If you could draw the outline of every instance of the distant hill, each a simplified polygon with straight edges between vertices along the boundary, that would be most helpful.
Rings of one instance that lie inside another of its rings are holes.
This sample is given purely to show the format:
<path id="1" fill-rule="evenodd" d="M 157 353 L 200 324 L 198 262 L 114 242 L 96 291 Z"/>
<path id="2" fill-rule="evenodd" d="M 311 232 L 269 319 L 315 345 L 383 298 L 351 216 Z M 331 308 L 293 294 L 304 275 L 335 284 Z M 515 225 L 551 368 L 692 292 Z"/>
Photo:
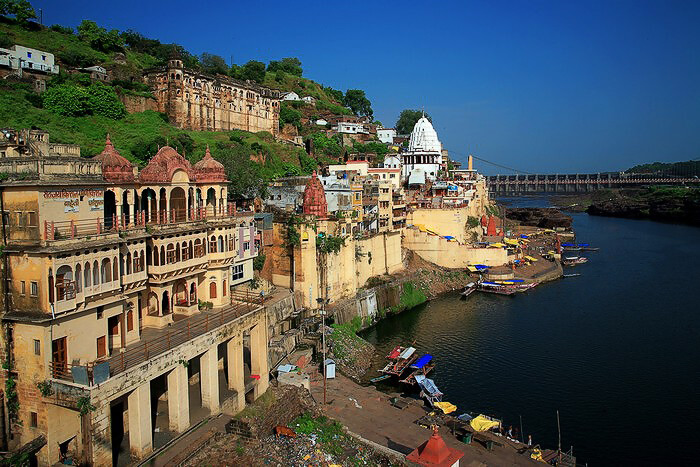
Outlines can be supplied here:
<path id="1" fill-rule="evenodd" d="M 657 162 L 637 165 L 627 170 L 628 173 L 654 173 L 677 176 L 688 177 L 700 176 L 700 160 L 689 160 L 691 161 L 668 163 Z"/>

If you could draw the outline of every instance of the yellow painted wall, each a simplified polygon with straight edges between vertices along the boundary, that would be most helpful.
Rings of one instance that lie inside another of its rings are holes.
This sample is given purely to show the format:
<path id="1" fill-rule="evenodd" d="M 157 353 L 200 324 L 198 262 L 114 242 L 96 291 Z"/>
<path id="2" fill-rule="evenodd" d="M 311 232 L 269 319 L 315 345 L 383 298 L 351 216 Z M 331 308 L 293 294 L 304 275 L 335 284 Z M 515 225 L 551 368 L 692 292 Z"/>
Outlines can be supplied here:
<path id="1" fill-rule="evenodd" d="M 469 208 L 444 209 L 412 209 L 407 214 L 407 224 L 420 224 L 442 236 L 452 236 L 456 238 L 459 243 L 465 243 L 470 240 L 467 236 L 466 232 L 468 216 L 470 215 Z"/>
<path id="2" fill-rule="evenodd" d="M 474 248 L 454 242 L 449 242 L 443 238 L 422 232 L 417 229 L 411 228 L 404 230 L 404 247 L 415 252 L 423 259 L 440 266 L 450 268 L 464 268 L 469 264 L 483 264 L 491 266 L 502 265 L 508 263 L 507 251 L 503 249 L 489 248 Z"/>

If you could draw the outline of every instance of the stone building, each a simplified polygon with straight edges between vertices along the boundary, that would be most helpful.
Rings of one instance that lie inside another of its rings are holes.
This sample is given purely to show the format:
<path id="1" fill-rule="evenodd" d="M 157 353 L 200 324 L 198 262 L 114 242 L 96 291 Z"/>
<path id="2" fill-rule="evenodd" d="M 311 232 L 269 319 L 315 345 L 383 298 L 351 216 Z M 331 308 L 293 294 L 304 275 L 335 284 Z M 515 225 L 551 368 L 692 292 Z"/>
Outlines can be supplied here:
<path id="1" fill-rule="evenodd" d="M 36 131 L 0 133 L 0 169 L 8 175 L 0 185 L 4 245 L 2 267 L 3 282 L 0 351 L 10 370 L 1 372 L 2 384 L 10 380 L 16 384 L 16 396 L 6 394 L 5 403 L 11 445 L 21 445 L 44 435 L 47 444 L 36 455 L 39 465 L 51 465 L 68 458 L 76 464 L 111 465 L 142 457 L 210 414 L 237 412 L 268 388 L 267 354 L 268 324 L 265 309 L 247 299 L 234 287 L 252 278 L 257 231 L 252 212 L 237 212 L 227 200 L 227 181 L 224 169 L 207 150 L 203 159 L 192 165 L 171 147 L 163 147 L 140 172 L 121 156 L 107 136 L 104 152 L 91 159 L 81 158 L 77 146 L 50 144 L 47 133 Z"/>
<path id="2" fill-rule="evenodd" d="M 249 81 L 244 82 L 226 77 L 206 75 L 197 71 L 184 68 L 182 61 L 178 59 L 172 59 L 165 68 L 148 70 L 144 75 L 144 82 L 150 86 L 157 102 L 158 111 L 166 113 L 171 123 L 183 129 L 202 131 L 225 131 L 236 129 L 252 132 L 266 131 L 276 135 L 279 131 L 280 92 L 260 86 Z"/>

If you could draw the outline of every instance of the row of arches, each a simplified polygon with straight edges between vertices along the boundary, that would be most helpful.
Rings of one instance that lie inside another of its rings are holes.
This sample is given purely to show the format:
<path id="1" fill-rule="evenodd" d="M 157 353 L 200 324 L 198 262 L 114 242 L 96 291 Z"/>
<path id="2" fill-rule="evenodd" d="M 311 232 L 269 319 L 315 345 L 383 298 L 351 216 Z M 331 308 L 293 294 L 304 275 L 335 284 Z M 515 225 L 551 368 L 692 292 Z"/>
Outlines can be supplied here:
<path id="1" fill-rule="evenodd" d="M 132 215 L 140 215 L 143 211 L 146 222 L 157 222 L 159 218 L 161 222 L 182 222 L 193 219 L 196 210 L 207 207 L 207 215 L 223 213 L 226 208 L 226 188 L 209 187 L 204 194 L 201 188 L 196 188 L 191 187 L 186 190 L 182 187 L 177 186 L 168 190 L 164 186 L 157 191 L 153 188 L 146 188 L 140 191 L 133 190 L 133 204 L 129 200 L 129 190 L 123 190 L 120 201 L 113 190 L 109 189 L 104 192 L 104 224 L 107 229 L 112 227 L 114 216 L 124 216 L 125 223 L 130 223 Z M 121 208 L 121 212 L 117 212 L 117 203 Z"/>
<path id="2" fill-rule="evenodd" d="M 70 265 L 62 265 L 56 269 L 55 278 L 51 267 L 48 272 L 49 294 L 49 302 L 73 299 L 75 295 L 81 293 L 88 288 L 120 280 L 120 274 L 130 274 L 144 271 L 145 250 L 130 252 L 122 255 L 82 262 L 75 265 L 75 269 Z"/>

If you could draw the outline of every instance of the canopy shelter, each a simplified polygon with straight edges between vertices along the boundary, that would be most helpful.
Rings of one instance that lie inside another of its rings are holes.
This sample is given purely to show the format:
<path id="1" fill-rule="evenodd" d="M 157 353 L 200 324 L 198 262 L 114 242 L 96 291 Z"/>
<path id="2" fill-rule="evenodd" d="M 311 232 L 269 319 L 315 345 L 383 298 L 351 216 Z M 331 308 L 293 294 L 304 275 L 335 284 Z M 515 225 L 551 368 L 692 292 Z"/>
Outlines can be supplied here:
<path id="1" fill-rule="evenodd" d="M 426 365 L 432 360 L 432 356 L 428 354 L 426 354 L 422 356 L 411 366 L 418 369 L 422 368 Z"/>
<path id="2" fill-rule="evenodd" d="M 445 402 L 435 402 L 434 406 L 439 408 L 444 414 L 448 414 L 453 412 L 457 410 L 457 407 L 453 404 L 449 402 L 443 401 Z"/>
<path id="3" fill-rule="evenodd" d="M 529 261 L 533 262 L 537 262 L 538 260 L 538 259 L 528 255 L 528 256 L 523 257 Z"/>
<path id="4" fill-rule="evenodd" d="M 470 421 L 470 425 L 472 429 L 479 432 L 486 431 L 492 428 L 500 427 L 500 422 L 484 415 L 480 413 L 480 415 L 474 418 Z"/>

